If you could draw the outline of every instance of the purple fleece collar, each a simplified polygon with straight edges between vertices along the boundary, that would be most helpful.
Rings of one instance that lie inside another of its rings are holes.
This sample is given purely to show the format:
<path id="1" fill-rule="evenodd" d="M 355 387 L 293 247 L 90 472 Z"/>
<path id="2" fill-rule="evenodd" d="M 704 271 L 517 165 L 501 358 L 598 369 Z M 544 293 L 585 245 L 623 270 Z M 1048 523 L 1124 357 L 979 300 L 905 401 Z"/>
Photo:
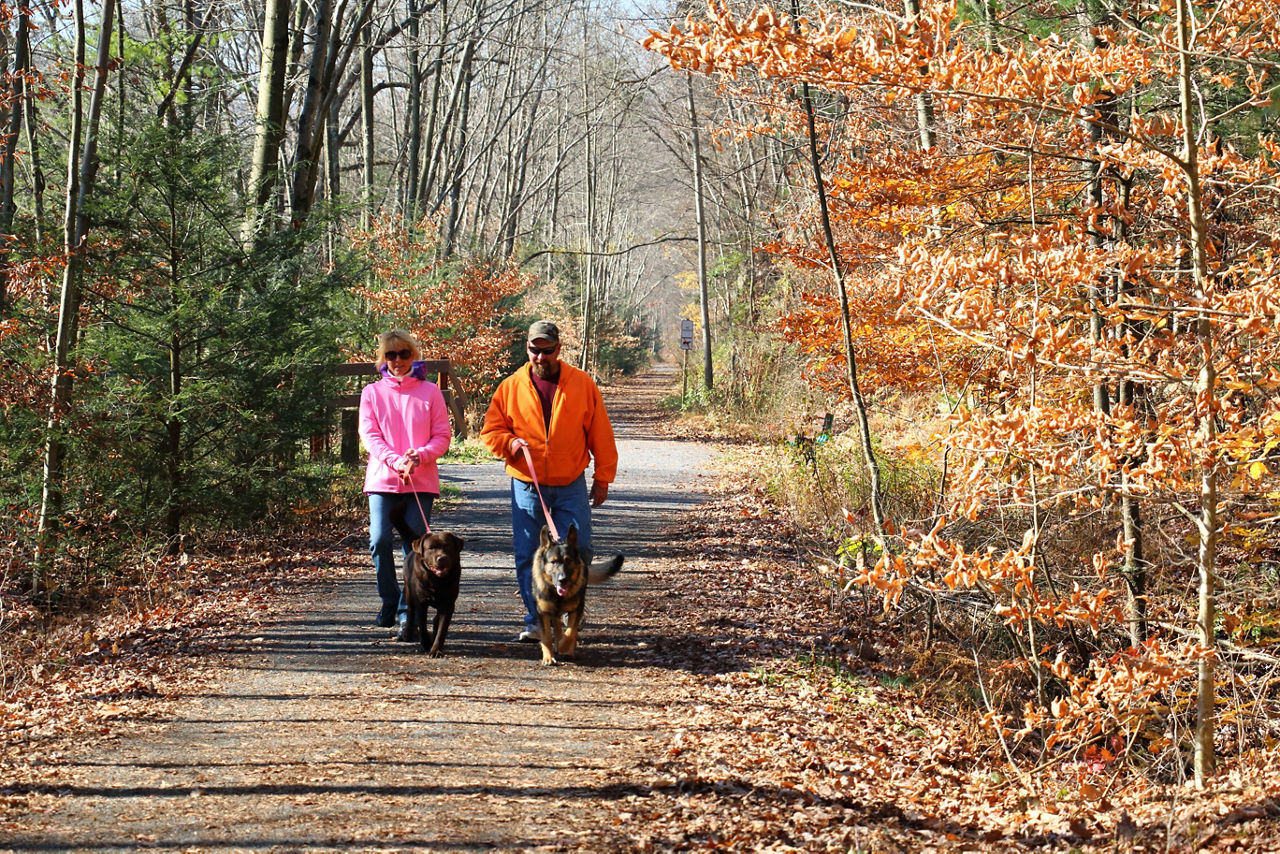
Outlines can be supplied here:
<path id="1" fill-rule="evenodd" d="M 412 377 L 424 381 L 428 379 L 424 361 L 413 361 L 411 370 L 406 376 Z M 384 377 L 391 378 L 391 375 L 385 362 L 379 370 Z"/>

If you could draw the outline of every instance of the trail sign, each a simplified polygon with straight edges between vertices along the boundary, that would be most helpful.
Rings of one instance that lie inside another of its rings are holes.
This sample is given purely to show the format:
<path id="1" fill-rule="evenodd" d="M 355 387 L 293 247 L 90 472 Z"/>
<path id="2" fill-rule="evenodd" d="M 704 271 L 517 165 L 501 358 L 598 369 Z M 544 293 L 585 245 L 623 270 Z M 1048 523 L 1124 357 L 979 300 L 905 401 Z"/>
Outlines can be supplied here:
<path id="1" fill-rule="evenodd" d="M 684 318 L 681 322 L 681 350 L 689 350 L 693 349 L 693 338 L 694 326 L 692 320 Z"/>

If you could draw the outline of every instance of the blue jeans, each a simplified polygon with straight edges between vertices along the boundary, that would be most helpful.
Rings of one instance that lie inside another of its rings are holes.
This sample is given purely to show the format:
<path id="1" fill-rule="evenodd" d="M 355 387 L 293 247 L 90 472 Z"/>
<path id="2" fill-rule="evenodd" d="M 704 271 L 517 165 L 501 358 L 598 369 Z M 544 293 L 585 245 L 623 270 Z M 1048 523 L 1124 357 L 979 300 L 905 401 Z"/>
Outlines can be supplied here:
<path id="1" fill-rule="evenodd" d="M 532 589 L 532 560 L 540 542 L 540 531 L 546 520 L 533 484 L 512 478 L 512 492 L 513 548 L 517 580 L 521 598 L 526 609 L 525 625 L 528 630 L 537 626 L 537 611 Z M 576 526 L 579 553 L 585 564 L 589 565 L 593 554 L 591 542 L 591 509 L 585 475 L 581 475 L 569 485 L 555 487 L 541 486 L 542 496 L 546 503 L 561 539 L 566 538 L 571 524 Z"/>
<path id="2" fill-rule="evenodd" d="M 407 557 L 412 542 L 427 531 L 435 494 L 418 492 L 416 501 L 413 493 L 369 493 L 368 497 L 370 510 L 369 543 L 376 575 L 378 593 L 382 603 L 379 617 L 384 619 L 393 615 L 400 621 L 407 617 L 407 606 L 398 583 L 392 536 L 399 532 L 403 556 Z M 419 500 L 426 515 L 424 520 L 418 506 Z"/>

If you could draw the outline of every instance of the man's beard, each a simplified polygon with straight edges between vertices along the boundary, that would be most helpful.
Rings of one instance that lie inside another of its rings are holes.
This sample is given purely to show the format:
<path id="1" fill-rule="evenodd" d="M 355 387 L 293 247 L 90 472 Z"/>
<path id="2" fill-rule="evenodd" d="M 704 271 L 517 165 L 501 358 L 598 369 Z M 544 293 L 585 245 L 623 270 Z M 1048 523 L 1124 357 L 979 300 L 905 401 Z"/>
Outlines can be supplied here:
<path id="1" fill-rule="evenodd" d="M 558 362 L 553 364 L 536 362 L 531 364 L 533 372 L 541 379 L 550 381 L 557 380 L 560 372 L 560 366 Z"/>

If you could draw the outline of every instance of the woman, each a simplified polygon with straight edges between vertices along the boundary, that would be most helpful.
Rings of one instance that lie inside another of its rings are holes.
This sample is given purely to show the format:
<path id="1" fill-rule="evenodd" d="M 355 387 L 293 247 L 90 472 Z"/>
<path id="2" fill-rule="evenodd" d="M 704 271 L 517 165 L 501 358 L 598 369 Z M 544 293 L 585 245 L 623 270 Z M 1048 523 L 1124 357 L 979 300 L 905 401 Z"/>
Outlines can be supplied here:
<path id="1" fill-rule="evenodd" d="M 359 410 L 359 435 L 369 455 L 364 486 L 370 508 L 370 549 L 382 604 L 375 624 L 385 629 L 398 623 L 397 640 L 412 641 L 412 628 L 407 623 L 407 606 L 398 583 L 393 548 L 393 531 L 400 533 L 403 554 L 408 556 L 410 543 L 428 530 L 432 505 L 439 492 L 439 476 L 436 461 L 448 451 L 451 439 L 450 422 L 442 395 L 436 384 L 426 380 L 415 339 L 405 330 L 392 330 L 378 336 L 376 366 L 384 377 L 364 387 Z"/>

